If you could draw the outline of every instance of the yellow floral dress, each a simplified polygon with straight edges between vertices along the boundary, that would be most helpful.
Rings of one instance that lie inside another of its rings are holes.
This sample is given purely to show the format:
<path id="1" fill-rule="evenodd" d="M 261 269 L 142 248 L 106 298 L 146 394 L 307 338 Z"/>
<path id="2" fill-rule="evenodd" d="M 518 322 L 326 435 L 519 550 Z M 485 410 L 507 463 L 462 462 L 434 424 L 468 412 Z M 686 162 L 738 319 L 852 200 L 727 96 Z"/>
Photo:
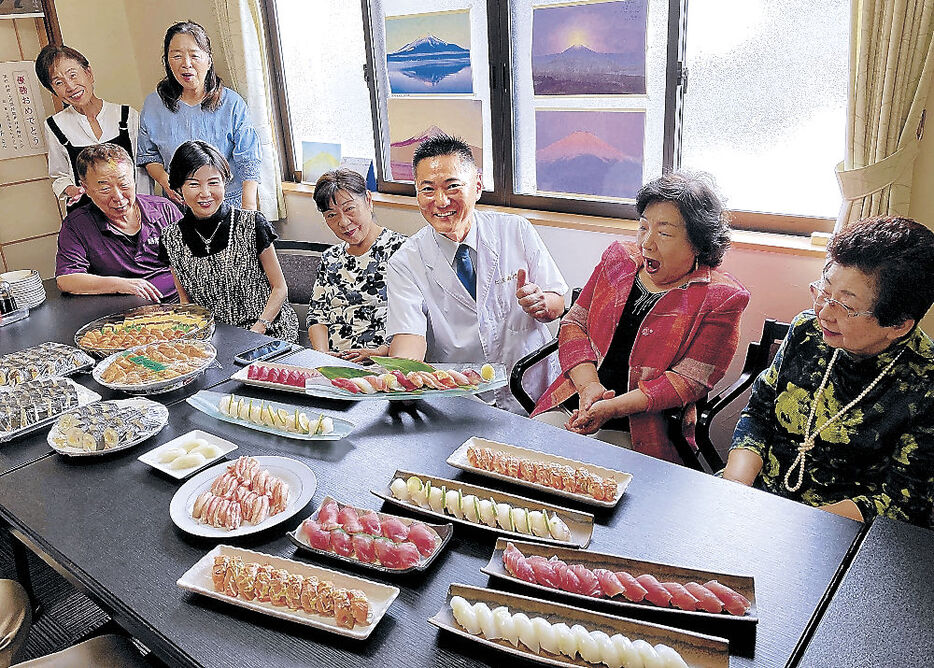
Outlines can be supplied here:
<path id="1" fill-rule="evenodd" d="M 896 365 L 870 393 L 820 434 L 806 459 L 803 483 L 796 493 L 786 490 L 783 479 L 797 454 L 813 402 L 834 349 L 825 344 L 813 311 L 806 311 L 796 317 L 771 366 L 760 375 L 735 430 L 732 447 L 751 450 L 763 458 L 763 468 L 755 485 L 776 494 L 815 506 L 851 499 L 859 508 L 865 520 L 881 515 L 925 526 L 931 525 L 934 500 L 934 343 L 919 329 L 876 356 L 860 358 L 841 351 L 817 404 L 812 434 L 849 402 L 861 393 L 902 350 Z"/>

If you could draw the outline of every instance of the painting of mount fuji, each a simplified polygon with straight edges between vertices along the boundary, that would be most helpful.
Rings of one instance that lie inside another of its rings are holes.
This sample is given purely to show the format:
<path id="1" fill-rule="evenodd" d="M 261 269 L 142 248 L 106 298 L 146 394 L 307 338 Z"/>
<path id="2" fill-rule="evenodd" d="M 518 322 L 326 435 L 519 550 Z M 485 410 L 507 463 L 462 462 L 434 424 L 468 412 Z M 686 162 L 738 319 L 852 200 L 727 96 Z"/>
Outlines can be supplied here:
<path id="1" fill-rule="evenodd" d="M 469 94 L 473 92 L 470 52 L 470 27 L 468 10 L 389 17 L 386 18 L 386 31 L 387 67 L 391 93 L 396 94 L 428 93 L 451 94 Z"/>
<path id="2" fill-rule="evenodd" d="M 646 93 L 645 66 L 647 0 L 615 0 L 606 2 L 540 7 L 533 10 L 532 67 L 534 95 L 618 95 Z"/>
<path id="3" fill-rule="evenodd" d="M 639 111 L 585 111 L 539 110 L 536 114 L 536 183 L 538 192 L 565 193 L 632 200 L 642 183 L 645 112 Z"/>
<path id="4" fill-rule="evenodd" d="M 426 99 L 391 98 L 387 104 L 389 127 L 391 179 L 398 181 L 414 181 L 412 159 L 419 144 L 429 137 L 444 133 L 459 137 L 468 143 L 477 165 L 482 169 L 483 163 L 482 147 L 483 143 L 482 104 L 481 100 L 448 99 L 444 100 Z"/>

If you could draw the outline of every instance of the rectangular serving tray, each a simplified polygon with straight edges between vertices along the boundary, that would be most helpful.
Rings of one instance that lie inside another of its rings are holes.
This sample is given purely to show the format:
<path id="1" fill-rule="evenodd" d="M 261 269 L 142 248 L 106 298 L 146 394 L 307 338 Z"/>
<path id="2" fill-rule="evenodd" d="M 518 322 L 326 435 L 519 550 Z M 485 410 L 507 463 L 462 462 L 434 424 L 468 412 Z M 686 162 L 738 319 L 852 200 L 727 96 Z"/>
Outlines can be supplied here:
<path id="1" fill-rule="evenodd" d="M 364 640 L 370 635 L 399 593 L 398 588 L 288 559 L 228 545 L 218 545 L 203 557 L 178 579 L 177 584 L 180 588 L 279 619 L 290 621 L 358 640 Z M 271 565 L 278 569 L 284 569 L 293 574 L 310 575 L 333 582 L 336 587 L 361 590 L 366 595 L 371 607 L 370 623 L 350 629 L 338 626 L 334 618 L 279 606 L 275 606 L 268 602 L 248 601 L 242 598 L 229 596 L 214 589 L 211 572 L 216 555 L 238 556 L 245 561 Z"/>
<path id="2" fill-rule="evenodd" d="M 480 570 L 493 577 L 511 581 L 536 590 L 536 596 L 554 594 L 574 600 L 576 605 L 585 605 L 589 602 L 598 601 L 607 606 L 617 608 L 620 614 L 632 614 L 642 610 L 660 611 L 670 616 L 674 624 L 680 619 L 702 619 L 730 625 L 753 626 L 758 622 L 753 576 L 734 575 L 628 558 L 616 555 L 548 546 L 529 542 L 510 541 L 500 538 L 496 543 L 489 563 Z M 704 611 L 686 611 L 671 607 L 665 608 L 649 603 L 631 602 L 621 595 L 613 598 L 595 598 L 525 581 L 513 576 L 506 569 L 502 559 L 507 542 L 511 542 L 526 556 L 540 556 L 548 559 L 553 556 L 569 564 L 580 563 L 590 569 L 603 568 L 614 572 L 625 571 L 636 577 L 645 573 L 653 575 L 661 582 L 678 582 L 682 584 L 692 581 L 702 584 L 711 580 L 717 580 L 748 599 L 752 605 L 746 615 L 738 616 L 727 613 L 712 613 Z"/>
<path id="3" fill-rule="evenodd" d="M 461 489 L 465 495 L 472 494 L 481 499 L 492 499 L 498 503 L 507 503 L 515 507 L 525 508 L 530 511 L 545 510 L 550 514 L 555 512 L 569 528 L 571 535 L 570 541 L 563 541 L 510 531 L 497 527 L 492 527 L 480 522 L 472 522 L 422 507 L 413 502 L 400 500 L 393 496 L 388 485 L 383 489 L 370 491 L 375 495 L 393 504 L 446 521 L 454 522 L 461 525 L 481 529 L 519 540 L 530 540 L 574 548 L 587 546 L 592 538 L 594 515 L 527 498 L 509 494 L 495 490 L 471 485 L 454 480 L 400 470 L 396 470 L 392 477 L 405 480 L 414 475 L 424 482 L 430 481 L 433 486 L 444 486 L 450 489 Z"/>
<path id="4" fill-rule="evenodd" d="M 470 472 L 566 498 L 572 499 L 581 503 L 608 508 L 614 507 L 622 496 L 632 479 L 631 474 L 555 455 L 481 438 L 474 436 L 466 441 L 447 458 L 447 463 L 453 467 Z M 467 457 L 467 450 L 471 447 L 483 447 L 502 451 L 509 455 L 547 464 L 553 463 L 570 466 L 575 469 L 583 467 L 602 478 L 611 478 L 617 481 L 617 496 L 612 500 L 598 500 L 589 495 L 575 493 L 479 468 L 470 464 Z"/>
<path id="5" fill-rule="evenodd" d="M 542 617 L 552 624 L 563 622 L 570 627 L 578 623 L 589 631 L 600 630 L 611 636 L 618 633 L 632 640 L 642 639 L 653 645 L 662 643 L 675 649 L 691 668 L 729 668 L 728 640 L 651 623 L 616 617 L 561 604 L 498 591 L 454 583 L 450 587 L 443 607 L 428 622 L 439 628 L 514 656 L 551 666 L 604 666 L 545 652 L 535 653 L 521 643 L 516 648 L 506 640 L 489 640 L 480 635 L 470 634 L 455 621 L 449 602 L 453 596 L 461 596 L 470 603 L 483 601 L 492 609 L 505 605 L 512 614 L 522 612 L 530 618 Z"/>

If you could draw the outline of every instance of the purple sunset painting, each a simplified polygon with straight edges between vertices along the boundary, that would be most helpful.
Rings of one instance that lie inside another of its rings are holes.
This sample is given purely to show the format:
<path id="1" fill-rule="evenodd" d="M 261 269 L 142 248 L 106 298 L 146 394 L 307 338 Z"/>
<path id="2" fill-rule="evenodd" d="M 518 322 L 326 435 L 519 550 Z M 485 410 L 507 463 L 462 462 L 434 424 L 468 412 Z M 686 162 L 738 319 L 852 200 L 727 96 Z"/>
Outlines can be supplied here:
<path id="1" fill-rule="evenodd" d="M 534 95 L 617 95 L 646 93 L 645 64 L 647 0 L 615 0 L 607 2 L 541 7 L 533 10 L 532 69 Z"/>
<path id="2" fill-rule="evenodd" d="M 537 110 L 536 115 L 536 182 L 538 191 L 576 194 L 632 200 L 642 183 L 645 112 Z"/>

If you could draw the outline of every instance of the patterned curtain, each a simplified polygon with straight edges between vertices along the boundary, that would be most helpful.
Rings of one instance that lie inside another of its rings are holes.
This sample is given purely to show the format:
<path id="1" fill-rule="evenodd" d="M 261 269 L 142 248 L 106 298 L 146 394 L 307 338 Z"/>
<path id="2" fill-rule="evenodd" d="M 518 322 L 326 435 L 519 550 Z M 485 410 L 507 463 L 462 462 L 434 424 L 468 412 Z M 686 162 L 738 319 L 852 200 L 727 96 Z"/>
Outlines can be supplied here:
<path id="1" fill-rule="evenodd" d="M 266 45 L 261 0 L 214 0 L 214 4 L 232 86 L 244 99 L 250 109 L 253 122 L 262 144 L 263 157 L 260 183 L 258 190 L 258 208 L 270 220 L 278 220 L 286 215 L 285 203 L 281 185 L 279 152 L 272 124 L 273 114 Z"/>
<path id="2" fill-rule="evenodd" d="M 911 196 L 912 171 L 924 126 L 924 107 L 934 75 L 934 48 L 931 41 L 934 28 L 934 0 L 852 0 L 850 52 L 850 75 L 848 85 L 848 111 L 845 160 L 838 165 L 836 171 L 844 201 L 836 225 L 838 230 L 862 218 L 880 214 L 907 215 Z"/>

